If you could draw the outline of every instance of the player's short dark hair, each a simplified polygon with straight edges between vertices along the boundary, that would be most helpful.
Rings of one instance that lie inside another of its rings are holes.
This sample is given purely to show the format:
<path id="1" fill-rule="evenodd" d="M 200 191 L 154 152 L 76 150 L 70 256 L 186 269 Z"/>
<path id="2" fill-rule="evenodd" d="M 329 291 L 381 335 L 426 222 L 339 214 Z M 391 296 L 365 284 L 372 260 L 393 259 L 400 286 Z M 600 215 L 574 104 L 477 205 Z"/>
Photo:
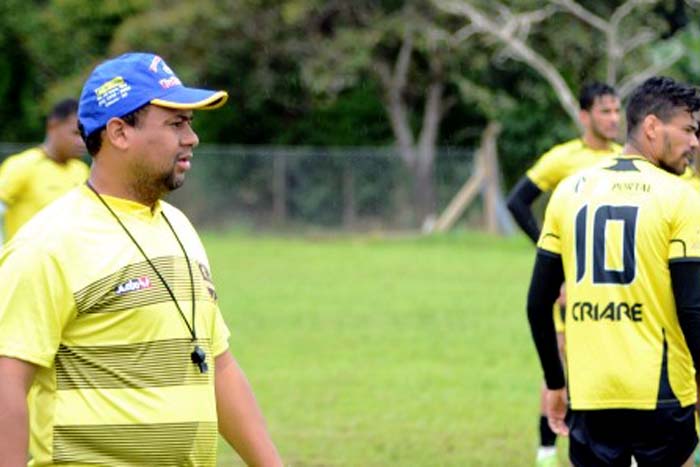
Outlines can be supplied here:
<path id="1" fill-rule="evenodd" d="M 76 114 L 78 110 L 78 101 L 74 99 L 70 98 L 59 101 L 53 106 L 47 117 L 48 120 L 57 120 L 61 121 L 66 119 Z"/>
<path id="2" fill-rule="evenodd" d="M 579 101 L 580 109 L 588 111 L 592 108 L 597 98 L 607 95 L 613 96 L 617 96 L 615 89 L 611 86 L 607 84 L 599 82 L 592 82 L 585 85 L 581 90 L 579 96 Z"/>
<path id="3" fill-rule="evenodd" d="M 105 128 L 104 126 L 94 131 L 89 135 L 85 135 L 84 127 L 79 121 L 78 126 L 79 130 L 88 152 L 91 156 L 95 156 L 100 151 L 102 140 L 102 133 Z M 119 118 L 130 126 L 135 127 L 140 124 L 140 119 L 149 103 Z"/>
<path id="4" fill-rule="evenodd" d="M 628 136 L 635 131 L 647 115 L 654 115 L 662 121 L 667 123 L 679 110 L 691 113 L 700 110 L 700 97 L 697 88 L 674 80 L 667 77 L 653 77 L 648 79 L 633 91 L 629 99 L 626 110 L 627 128 Z"/>

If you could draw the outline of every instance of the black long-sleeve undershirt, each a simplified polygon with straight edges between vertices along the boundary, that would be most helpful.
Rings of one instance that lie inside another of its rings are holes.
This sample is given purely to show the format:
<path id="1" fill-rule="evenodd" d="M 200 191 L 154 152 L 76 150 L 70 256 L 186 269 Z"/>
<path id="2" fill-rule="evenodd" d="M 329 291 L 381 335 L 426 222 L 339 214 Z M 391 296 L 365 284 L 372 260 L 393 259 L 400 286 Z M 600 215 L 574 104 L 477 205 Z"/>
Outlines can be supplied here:
<path id="1" fill-rule="evenodd" d="M 679 323 L 684 336 L 696 370 L 700 371 L 700 261 L 674 261 L 669 264 L 671 280 Z"/>
<path id="2" fill-rule="evenodd" d="M 560 359 L 552 311 L 553 305 L 559 295 L 560 287 L 564 280 L 562 257 L 538 248 L 527 300 L 527 312 L 532 336 L 537 350 L 544 374 L 546 384 L 549 389 L 562 389 L 565 385 L 564 370 Z"/>
<path id="3" fill-rule="evenodd" d="M 558 351 L 552 313 L 552 307 L 559 293 L 559 287 L 564 277 L 561 257 L 546 251 L 538 249 L 528 296 L 527 310 L 531 331 L 544 373 L 546 385 L 550 389 L 562 389 L 565 385 L 565 377 Z M 674 261 L 669 265 L 672 289 L 674 295 L 678 320 L 695 367 L 700 372 L 700 261 Z"/>
<path id="4" fill-rule="evenodd" d="M 531 209 L 532 204 L 540 196 L 542 192 L 527 176 L 523 176 L 513 188 L 507 198 L 507 206 L 516 222 L 532 241 L 536 244 L 540 235 L 540 229 Z"/>

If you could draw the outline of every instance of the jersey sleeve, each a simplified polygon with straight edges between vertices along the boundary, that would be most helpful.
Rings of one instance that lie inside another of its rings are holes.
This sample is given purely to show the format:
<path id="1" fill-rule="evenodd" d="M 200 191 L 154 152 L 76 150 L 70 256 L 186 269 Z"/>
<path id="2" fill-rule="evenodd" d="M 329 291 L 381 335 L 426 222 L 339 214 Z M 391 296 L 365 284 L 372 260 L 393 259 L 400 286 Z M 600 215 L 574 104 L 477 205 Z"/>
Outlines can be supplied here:
<path id="1" fill-rule="evenodd" d="M 677 204 L 671 220 L 671 238 L 669 248 L 669 262 L 684 261 L 700 261 L 700 195 L 688 185 L 684 183 L 681 191 L 675 201 Z"/>
<path id="2" fill-rule="evenodd" d="M 212 321 L 212 328 L 210 332 L 211 338 L 212 351 L 214 356 L 215 357 L 226 351 L 229 347 L 230 332 L 218 305 L 218 299 L 213 281 L 210 271 L 208 263 L 205 267 L 206 273 L 205 281 L 208 282 L 206 286 L 211 289 L 210 293 L 216 303 L 215 304 L 214 318 Z"/>
<path id="3" fill-rule="evenodd" d="M 11 205 L 15 203 L 18 196 L 22 191 L 27 179 L 27 164 L 21 159 L 14 157 L 9 157 L 0 167 L 0 200 L 6 204 Z"/>
<path id="4" fill-rule="evenodd" d="M 39 248 L 23 246 L 22 242 L 10 242 L 0 255 L 0 355 L 15 358 L 48 368 L 52 365 L 61 340 L 63 330 L 71 318 L 75 316 L 75 302 L 60 265 L 54 256 Z"/>
<path id="5" fill-rule="evenodd" d="M 537 245 L 539 249 L 561 256 L 561 238 L 560 219 L 562 215 L 562 188 L 561 184 L 555 191 L 550 200 L 546 209 L 544 221 L 540 237 Z"/>
<path id="6" fill-rule="evenodd" d="M 563 168 L 562 159 L 565 155 L 560 146 L 556 147 L 542 155 L 534 165 L 527 171 L 526 176 L 543 192 L 548 192 L 555 188 L 557 185 L 565 176 Z"/>
<path id="7" fill-rule="evenodd" d="M 216 316 L 214 322 L 214 328 L 212 334 L 212 352 L 215 357 L 225 352 L 229 347 L 229 342 L 230 332 L 223 318 L 221 311 L 217 308 Z"/>

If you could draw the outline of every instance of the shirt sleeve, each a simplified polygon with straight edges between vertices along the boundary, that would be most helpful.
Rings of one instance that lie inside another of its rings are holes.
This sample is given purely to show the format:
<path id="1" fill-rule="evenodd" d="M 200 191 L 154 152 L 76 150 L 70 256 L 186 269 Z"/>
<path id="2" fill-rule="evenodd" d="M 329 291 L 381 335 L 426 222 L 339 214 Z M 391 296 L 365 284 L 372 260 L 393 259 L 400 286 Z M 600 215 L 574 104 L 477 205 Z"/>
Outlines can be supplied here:
<path id="1" fill-rule="evenodd" d="M 540 157 L 533 167 L 528 170 L 526 174 L 529 179 L 543 192 L 548 192 L 554 189 L 560 181 L 564 178 L 564 174 L 562 160 L 563 153 L 560 147 L 555 147 L 544 154 Z"/>
<path id="2" fill-rule="evenodd" d="M 543 250 L 559 255 L 561 254 L 561 232 L 559 220 L 561 216 L 562 204 L 560 193 L 561 185 L 553 194 L 546 208 L 544 221 L 537 247 Z"/>
<path id="3" fill-rule="evenodd" d="M 687 184 L 683 183 L 679 192 L 674 198 L 676 209 L 671 220 L 671 238 L 669 248 L 669 262 L 688 261 L 700 261 L 700 195 Z"/>
<path id="4" fill-rule="evenodd" d="M 0 167 L 0 200 L 10 206 L 16 202 L 18 196 L 22 191 L 27 179 L 27 175 L 26 164 L 22 164 L 22 160 L 10 156 Z"/>
<path id="5" fill-rule="evenodd" d="M 11 242 L 2 252 L 0 259 L 0 355 L 15 358 L 48 368 L 52 365 L 61 340 L 63 330 L 71 318 L 75 317 L 75 302 L 60 265 L 56 258 L 39 248 L 26 246 L 21 242 Z"/>
<path id="6" fill-rule="evenodd" d="M 230 332 L 223 318 L 221 311 L 217 308 L 212 335 L 212 350 L 214 357 L 218 356 L 226 351 L 229 347 Z"/>

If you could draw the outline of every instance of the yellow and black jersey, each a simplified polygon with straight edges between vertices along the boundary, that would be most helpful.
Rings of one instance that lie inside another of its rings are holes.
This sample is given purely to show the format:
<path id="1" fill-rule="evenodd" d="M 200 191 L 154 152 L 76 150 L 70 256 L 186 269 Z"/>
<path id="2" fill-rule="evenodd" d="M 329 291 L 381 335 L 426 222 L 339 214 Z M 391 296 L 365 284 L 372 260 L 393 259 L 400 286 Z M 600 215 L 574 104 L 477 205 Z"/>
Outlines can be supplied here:
<path id="1" fill-rule="evenodd" d="M 207 258 L 197 233 L 181 212 L 163 201 L 152 209 L 137 203 L 104 195 L 105 200 L 131 232 L 171 288 L 188 322 L 192 324 L 192 297 L 195 303 L 197 344 L 206 351 L 209 373 L 202 373 L 191 361 L 193 342 L 187 325 L 160 279 L 97 196 L 83 184 L 34 216 L 0 254 L 0 355 L 17 358 L 38 365 L 30 400 L 30 449 L 35 465 L 214 465 L 218 438 L 214 377 L 214 358 L 227 350 L 229 333 L 221 316 Z M 190 266 L 161 212 L 167 216 L 190 259 Z M 194 281 L 194 291 L 190 281 L 190 270 Z"/>
<path id="2" fill-rule="evenodd" d="M 671 405 L 687 406 L 697 401 L 693 363 L 678 322 L 668 265 L 675 261 L 700 261 L 700 195 L 677 177 L 658 168 L 642 157 L 626 156 L 612 159 L 568 178 L 557 187 L 549 203 L 538 248 L 548 254 L 560 255 L 564 270 L 567 298 L 565 328 L 567 351 L 568 386 L 571 408 L 581 410 L 615 408 L 650 409 Z"/>
<path id="3" fill-rule="evenodd" d="M 692 167 L 693 166 L 688 166 L 684 172 L 680 177 L 692 186 L 694 190 L 700 192 L 700 174 L 698 174 L 697 170 Z"/>
<path id="4" fill-rule="evenodd" d="M 5 216 L 5 240 L 9 240 L 17 231 L 26 222 L 41 209 L 71 189 L 86 181 L 89 173 L 89 167 L 79 159 L 69 159 L 65 164 L 60 164 L 49 158 L 41 147 L 35 147 L 10 157 L 0 166 L 0 200 L 8 206 Z"/>
<path id="5" fill-rule="evenodd" d="M 598 150 L 587 147 L 580 137 L 562 144 L 555 146 L 541 156 L 533 166 L 527 171 L 526 175 L 543 193 L 553 190 L 562 180 L 578 171 L 589 167 L 599 162 L 603 158 L 621 154 L 622 146 L 612 142 L 607 150 Z"/>

